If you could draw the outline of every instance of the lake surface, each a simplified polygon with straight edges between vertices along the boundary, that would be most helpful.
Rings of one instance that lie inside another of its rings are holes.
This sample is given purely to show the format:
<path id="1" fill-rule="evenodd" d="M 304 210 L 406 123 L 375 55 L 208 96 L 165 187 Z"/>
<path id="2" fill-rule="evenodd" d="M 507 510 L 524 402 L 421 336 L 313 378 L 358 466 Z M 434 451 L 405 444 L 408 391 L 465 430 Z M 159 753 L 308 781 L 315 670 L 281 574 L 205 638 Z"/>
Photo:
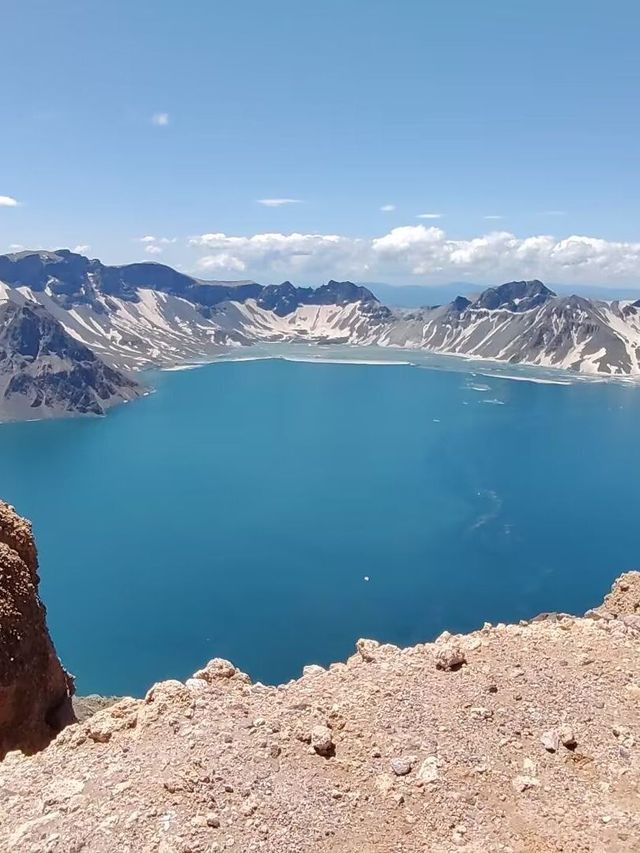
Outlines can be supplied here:
<path id="1" fill-rule="evenodd" d="M 604 383 L 543 384 L 470 374 L 478 367 L 457 362 L 454 372 L 403 365 L 340 364 L 258 360 L 225 363 L 154 377 L 157 393 L 99 419 L 13 424 L 0 427 L 0 494 L 33 521 L 40 552 L 42 585 L 52 635 L 64 663 L 77 676 L 79 693 L 141 693 L 156 679 L 187 676 L 213 656 L 227 657 L 258 680 L 277 683 L 299 675 L 303 665 L 345 659 L 361 635 L 404 645 L 429 640 L 445 629 L 461 632 L 491 622 L 515 620 L 546 610 L 582 611 L 599 602 L 617 574 L 640 564 L 640 534 L 638 525 L 640 389 Z"/>

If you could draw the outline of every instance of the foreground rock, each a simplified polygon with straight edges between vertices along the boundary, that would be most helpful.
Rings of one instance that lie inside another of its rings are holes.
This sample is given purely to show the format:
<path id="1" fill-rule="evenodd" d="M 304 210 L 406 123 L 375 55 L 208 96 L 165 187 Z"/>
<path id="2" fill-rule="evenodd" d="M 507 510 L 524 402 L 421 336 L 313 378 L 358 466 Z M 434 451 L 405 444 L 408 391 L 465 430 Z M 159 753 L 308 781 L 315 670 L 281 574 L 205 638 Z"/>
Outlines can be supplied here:
<path id="1" fill-rule="evenodd" d="M 126 699 L 65 730 L 44 752 L 29 758 L 11 753 L 0 766 L 0 849 L 29 853 L 87 851 L 94 853 L 211 853 L 256 851 L 334 853 L 443 853 L 453 850 L 578 853 L 640 850 L 640 631 L 621 619 L 595 612 L 588 619 L 549 614 L 528 624 L 490 627 L 465 636 L 444 636 L 434 643 L 403 649 L 362 640 L 349 662 L 309 668 L 301 679 L 279 688 L 253 684 L 226 661 L 214 660 L 184 684 L 172 680 L 155 685 L 144 700 Z M 440 668 L 452 649 L 458 650 L 454 667 Z"/>
<path id="2" fill-rule="evenodd" d="M 45 621 L 45 610 L 38 596 L 38 571 L 36 550 L 29 523 L 17 515 L 12 508 L 0 501 L 0 759 L 9 750 L 21 749 L 28 753 L 41 749 L 74 717 L 71 706 L 72 681 L 60 665 L 48 633 Z"/>

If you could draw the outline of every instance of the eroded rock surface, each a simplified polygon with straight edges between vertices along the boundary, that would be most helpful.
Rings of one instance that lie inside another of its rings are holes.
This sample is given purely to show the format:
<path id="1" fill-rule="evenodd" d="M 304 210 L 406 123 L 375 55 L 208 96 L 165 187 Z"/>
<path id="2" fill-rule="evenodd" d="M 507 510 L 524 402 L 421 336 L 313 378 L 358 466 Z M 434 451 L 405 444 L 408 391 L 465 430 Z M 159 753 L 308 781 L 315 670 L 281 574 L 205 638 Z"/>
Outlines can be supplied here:
<path id="1" fill-rule="evenodd" d="M 46 746 L 62 727 L 74 719 L 71 707 L 72 680 L 62 667 L 56 655 L 46 625 L 44 608 L 38 596 L 38 572 L 36 548 L 29 523 L 16 514 L 7 504 L 0 502 L 0 759 L 7 751 L 17 749 L 33 752 Z"/>
<path id="2" fill-rule="evenodd" d="M 640 615 L 640 572 L 627 572 L 620 576 L 614 583 L 610 592 L 606 597 L 603 604 L 602 609 L 616 616 L 623 615 Z"/>
<path id="3" fill-rule="evenodd" d="M 603 853 L 640 850 L 640 630 L 610 612 L 581 619 L 553 613 L 519 625 L 486 626 L 470 635 L 444 635 L 434 643 L 404 649 L 363 640 L 348 662 L 308 668 L 301 679 L 276 688 L 253 683 L 228 662 L 216 659 L 186 682 L 168 681 L 155 685 L 144 700 L 126 699 L 63 731 L 46 750 L 30 758 L 11 753 L 0 766 L 0 849 L 31 853 L 223 853 L 312 853 L 446 853 L 463 849 L 477 853 Z M 636 587 L 640 574 L 628 575 L 629 589 L 614 588 L 620 614 L 629 613 L 618 595 Z M 455 666 L 442 668 L 443 652 L 456 648 Z"/>

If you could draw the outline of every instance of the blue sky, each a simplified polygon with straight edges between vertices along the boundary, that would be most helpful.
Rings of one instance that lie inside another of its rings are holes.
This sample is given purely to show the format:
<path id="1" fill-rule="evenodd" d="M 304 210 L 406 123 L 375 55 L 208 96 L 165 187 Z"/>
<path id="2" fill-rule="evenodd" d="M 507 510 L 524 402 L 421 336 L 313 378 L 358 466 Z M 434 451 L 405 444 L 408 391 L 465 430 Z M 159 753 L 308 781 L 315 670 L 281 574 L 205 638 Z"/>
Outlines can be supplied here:
<path id="1" fill-rule="evenodd" d="M 147 0 L 4 0 L 0 140 L 0 248 L 82 246 L 105 261 L 160 260 L 207 276 L 319 282 L 329 276 L 423 284 L 464 278 L 493 282 L 507 275 L 538 275 L 554 281 L 606 283 L 640 282 L 639 9 L 637 2 L 473 0 L 321 0 L 238 0 L 234 2 Z M 265 206 L 264 199 L 292 201 Z"/>

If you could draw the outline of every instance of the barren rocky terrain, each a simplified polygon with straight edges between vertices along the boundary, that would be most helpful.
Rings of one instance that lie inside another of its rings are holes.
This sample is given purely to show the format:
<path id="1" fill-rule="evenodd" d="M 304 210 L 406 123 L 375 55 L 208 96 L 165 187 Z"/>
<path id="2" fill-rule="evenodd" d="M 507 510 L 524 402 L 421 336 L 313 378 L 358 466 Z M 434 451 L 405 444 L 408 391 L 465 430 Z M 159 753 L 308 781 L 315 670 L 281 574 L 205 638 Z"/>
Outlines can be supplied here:
<path id="1" fill-rule="evenodd" d="M 46 626 L 45 609 L 38 595 L 38 558 L 30 524 L 6 504 L 0 501 L 0 760 L 7 751 L 20 748 L 26 752 L 34 752 L 44 747 L 73 717 L 71 698 L 74 684 L 58 660 Z"/>
<path id="2" fill-rule="evenodd" d="M 125 699 L 64 730 L 47 749 L 31 758 L 12 752 L 0 766 L 0 850 L 33 852 L 216 853 L 227 851 L 376 853 L 426 851 L 565 851 L 569 853 L 640 850 L 640 573 L 623 574 L 602 607 L 581 618 L 549 613 L 524 624 L 490 626 L 465 636 L 443 635 L 434 643 L 403 649 L 361 639 L 352 658 L 329 668 L 307 667 L 301 679 L 276 688 L 253 683 L 227 661 L 215 659 L 185 683 L 170 680 L 155 685 L 143 700 Z"/>

